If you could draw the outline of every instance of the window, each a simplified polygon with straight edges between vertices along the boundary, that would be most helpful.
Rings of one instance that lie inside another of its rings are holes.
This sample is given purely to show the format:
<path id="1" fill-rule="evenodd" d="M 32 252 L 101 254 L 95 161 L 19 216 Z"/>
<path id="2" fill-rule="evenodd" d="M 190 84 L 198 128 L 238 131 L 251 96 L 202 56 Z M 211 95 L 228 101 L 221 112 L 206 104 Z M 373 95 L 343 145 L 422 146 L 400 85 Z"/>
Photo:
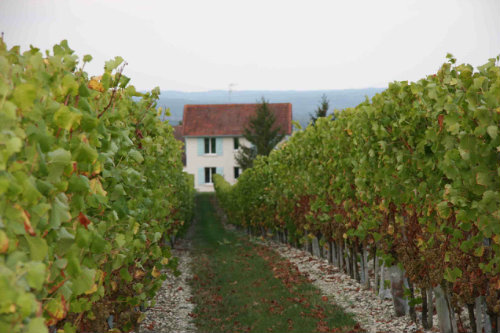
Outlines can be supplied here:
<path id="1" fill-rule="evenodd" d="M 215 173 L 216 175 L 216 168 L 214 167 L 209 167 L 205 168 L 205 183 L 207 184 L 211 184 L 213 183 L 213 179 L 212 178 Z"/>
<path id="2" fill-rule="evenodd" d="M 239 138 L 237 137 L 235 137 L 234 140 L 233 145 L 234 143 L 234 150 L 238 150 L 240 146 L 239 142 Z"/>
<path id="3" fill-rule="evenodd" d="M 216 154 L 216 138 L 204 138 L 204 145 L 205 149 L 204 150 L 205 154 Z"/>
<path id="4" fill-rule="evenodd" d="M 237 179 L 239 177 L 240 173 L 240 168 L 238 167 L 234 167 L 234 179 Z"/>

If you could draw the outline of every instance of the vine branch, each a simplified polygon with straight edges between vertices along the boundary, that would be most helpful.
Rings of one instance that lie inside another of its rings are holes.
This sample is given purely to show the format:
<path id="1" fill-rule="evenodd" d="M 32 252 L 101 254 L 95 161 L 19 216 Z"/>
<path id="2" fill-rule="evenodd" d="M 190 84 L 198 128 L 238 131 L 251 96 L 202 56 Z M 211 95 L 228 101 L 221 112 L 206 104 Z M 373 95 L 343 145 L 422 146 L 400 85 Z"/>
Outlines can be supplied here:
<path id="1" fill-rule="evenodd" d="M 109 102 L 106 107 L 105 107 L 101 113 L 100 112 L 97 118 L 100 119 L 102 116 L 110 107 L 112 105 L 118 89 L 120 79 L 122 75 L 122 73 L 127 63 L 124 63 L 118 71 L 117 74 L 116 80 L 116 84 L 114 88 L 113 89 L 111 97 Z"/>

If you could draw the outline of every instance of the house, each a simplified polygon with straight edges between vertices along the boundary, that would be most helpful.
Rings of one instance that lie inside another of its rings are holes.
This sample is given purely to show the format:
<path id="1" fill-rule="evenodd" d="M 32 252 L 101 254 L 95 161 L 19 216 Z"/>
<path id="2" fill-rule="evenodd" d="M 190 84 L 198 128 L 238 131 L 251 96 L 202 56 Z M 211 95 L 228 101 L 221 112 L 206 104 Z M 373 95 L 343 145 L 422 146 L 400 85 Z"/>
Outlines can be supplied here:
<path id="1" fill-rule="evenodd" d="M 249 144 L 243 137 L 244 129 L 248 122 L 249 118 L 253 116 L 259 104 L 210 104 L 208 105 L 185 105 L 183 114 L 182 129 L 185 144 L 186 162 L 185 171 L 194 175 L 195 179 L 195 188 L 201 192 L 213 191 L 212 175 L 216 173 L 222 175 L 229 183 L 234 184 L 242 170 L 237 164 L 235 156 L 240 146 Z M 286 135 L 290 135 L 292 131 L 292 105 L 288 103 L 268 103 L 269 107 L 274 114 L 276 119 L 275 123 Z"/>

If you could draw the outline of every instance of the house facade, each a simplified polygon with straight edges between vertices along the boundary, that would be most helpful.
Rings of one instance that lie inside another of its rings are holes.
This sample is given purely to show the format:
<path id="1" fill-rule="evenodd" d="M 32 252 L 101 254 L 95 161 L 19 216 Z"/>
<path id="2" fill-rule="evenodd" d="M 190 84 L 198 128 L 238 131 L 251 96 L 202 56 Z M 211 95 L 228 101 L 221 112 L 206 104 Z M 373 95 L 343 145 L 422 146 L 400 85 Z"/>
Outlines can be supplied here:
<path id="1" fill-rule="evenodd" d="M 253 116 L 259 104 L 211 104 L 209 105 L 185 105 L 183 117 L 182 130 L 185 146 L 186 161 L 185 171 L 194 175 L 196 190 L 202 192 L 214 191 L 212 176 L 216 173 L 222 175 L 229 183 L 234 184 L 242 170 L 238 165 L 235 158 L 240 146 L 249 144 L 243 137 L 244 129 L 248 122 L 249 118 Z M 290 103 L 268 103 L 269 107 L 276 119 L 276 126 L 282 130 L 286 135 L 290 135 L 292 130 L 292 107 Z"/>

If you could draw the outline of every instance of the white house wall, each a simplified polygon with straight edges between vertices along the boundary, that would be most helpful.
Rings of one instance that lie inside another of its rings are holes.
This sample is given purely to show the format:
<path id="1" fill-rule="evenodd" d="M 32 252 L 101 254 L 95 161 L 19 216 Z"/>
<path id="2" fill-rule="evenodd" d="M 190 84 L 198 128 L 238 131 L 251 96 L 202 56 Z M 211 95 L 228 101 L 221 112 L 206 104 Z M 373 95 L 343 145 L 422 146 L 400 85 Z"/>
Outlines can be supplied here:
<path id="1" fill-rule="evenodd" d="M 201 192 L 208 192 L 215 191 L 212 184 L 200 184 L 199 168 L 211 167 L 215 167 L 218 171 L 222 171 L 222 175 L 230 184 L 234 184 L 236 181 L 234 177 L 234 168 L 237 164 L 235 158 L 236 151 L 234 149 L 234 137 L 217 137 L 222 139 L 222 155 L 214 154 L 208 154 L 198 155 L 198 141 L 199 137 L 185 137 L 186 164 L 185 171 L 194 175 L 195 181 L 195 189 Z M 246 145 L 247 141 L 240 136 L 239 141 L 240 145 Z"/>

